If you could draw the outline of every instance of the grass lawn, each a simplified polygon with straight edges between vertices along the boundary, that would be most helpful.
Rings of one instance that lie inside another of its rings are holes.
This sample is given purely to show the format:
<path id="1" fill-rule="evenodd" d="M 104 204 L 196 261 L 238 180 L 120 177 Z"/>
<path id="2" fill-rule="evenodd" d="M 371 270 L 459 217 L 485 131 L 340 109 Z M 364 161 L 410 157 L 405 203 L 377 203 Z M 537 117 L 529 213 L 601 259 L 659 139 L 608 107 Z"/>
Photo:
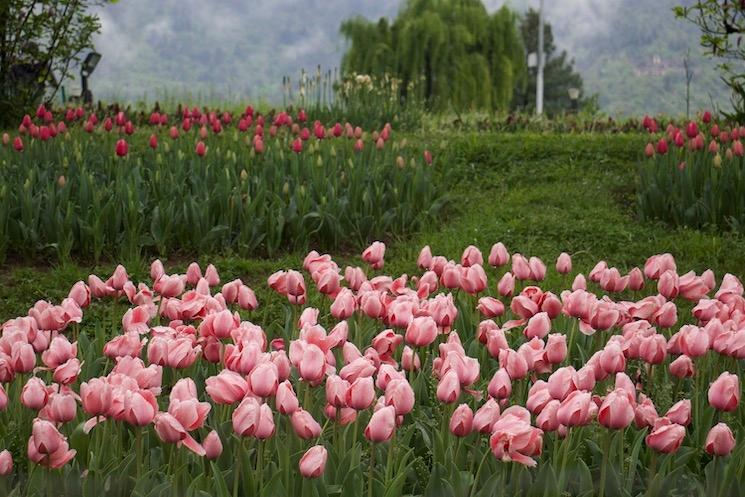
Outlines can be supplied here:
<path id="1" fill-rule="evenodd" d="M 474 244 L 487 253 L 493 242 L 502 241 L 510 251 L 541 257 L 551 267 L 561 250 L 573 255 L 575 269 L 587 273 L 600 258 L 623 271 L 643 264 L 647 256 L 661 252 L 672 252 L 677 259 L 679 274 L 694 269 L 698 273 L 712 267 L 719 279 L 726 271 L 742 275 L 745 271 L 745 245 L 742 238 L 732 235 L 671 228 L 661 224 L 639 222 L 636 214 L 635 197 L 636 168 L 647 136 L 636 134 L 606 135 L 598 134 L 546 135 L 532 134 L 448 134 L 430 141 L 442 143 L 436 153 L 443 180 L 450 184 L 451 204 L 447 218 L 408 238 L 389 242 L 386 254 L 386 273 L 396 274 L 415 271 L 416 256 L 423 245 L 429 244 L 435 254 L 458 260 L 466 245 Z M 111 273 L 113 265 L 97 267 L 70 263 L 48 266 L 12 261 L 0 268 L 0 321 L 24 314 L 37 299 L 59 302 L 73 283 L 93 272 L 103 277 Z M 277 296 L 266 288 L 266 276 L 283 267 L 300 267 L 304 253 L 287 253 L 275 259 L 240 259 L 229 256 L 200 260 L 203 266 L 210 262 L 216 264 L 224 282 L 238 276 L 255 289 L 262 304 L 279 305 Z M 359 251 L 346 254 L 331 253 L 338 262 L 360 265 Z M 127 266 L 137 279 L 147 281 L 147 267 Z M 188 259 L 164 261 L 167 268 L 185 269 Z M 548 287 L 554 284 L 555 272 L 549 271 Z"/>

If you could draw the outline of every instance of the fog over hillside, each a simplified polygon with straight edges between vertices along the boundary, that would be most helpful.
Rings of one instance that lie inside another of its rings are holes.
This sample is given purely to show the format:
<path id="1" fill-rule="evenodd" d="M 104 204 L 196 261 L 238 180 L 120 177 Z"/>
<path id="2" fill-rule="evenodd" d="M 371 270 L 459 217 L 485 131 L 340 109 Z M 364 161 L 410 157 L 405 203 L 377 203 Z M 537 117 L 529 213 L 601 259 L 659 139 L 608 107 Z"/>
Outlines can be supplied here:
<path id="1" fill-rule="evenodd" d="M 337 68 L 344 48 L 338 29 L 343 20 L 356 15 L 375 20 L 382 16 L 394 17 L 403 0 L 213 0 L 209 2 L 194 0 L 126 0 L 100 9 L 103 31 L 96 39 L 96 47 L 104 56 L 91 81 L 96 96 L 130 100 L 192 97 L 199 100 L 260 99 L 281 102 L 281 81 L 284 74 L 296 78 L 302 68 L 313 69 L 319 64 L 325 69 Z M 696 27 L 674 19 L 671 9 L 679 0 L 545 0 L 546 18 L 552 24 L 556 44 L 570 53 L 585 81 L 586 94 L 598 93 L 602 110 L 615 114 L 637 114 L 641 112 L 680 112 L 685 110 L 683 59 L 690 49 L 695 75 L 693 83 L 694 107 L 709 105 L 709 93 L 719 101 L 727 102 L 712 62 L 701 58 Z M 494 10 L 505 4 L 519 11 L 538 5 L 538 0 L 484 0 L 488 10 Z"/>

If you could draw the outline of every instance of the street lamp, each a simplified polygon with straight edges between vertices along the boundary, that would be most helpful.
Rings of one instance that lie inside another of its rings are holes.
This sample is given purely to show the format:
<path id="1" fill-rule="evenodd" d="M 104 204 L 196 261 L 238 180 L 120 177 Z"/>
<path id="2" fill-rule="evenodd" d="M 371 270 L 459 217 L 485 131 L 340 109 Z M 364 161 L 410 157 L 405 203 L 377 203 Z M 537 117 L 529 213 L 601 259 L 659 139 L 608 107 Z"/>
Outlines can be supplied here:
<path id="1" fill-rule="evenodd" d="M 87 55 L 81 67 L 81 81 L 82 89 L 81 98 L 85 104 L 92 104 L 93 100 L 92 92 L 90 90 L 88 86 L 88 78 L 95 69 L 103 55 L 94 51 Z"/>
<path id="2" fill-rule="evenodd" d="M 578 88 L 572 87 L 568 89 L 568 95 L 571 102 L 571 108 L 572 112 L 577 113 L 579 108 L 578 102 L 579 104 L 580 91 Z"/>

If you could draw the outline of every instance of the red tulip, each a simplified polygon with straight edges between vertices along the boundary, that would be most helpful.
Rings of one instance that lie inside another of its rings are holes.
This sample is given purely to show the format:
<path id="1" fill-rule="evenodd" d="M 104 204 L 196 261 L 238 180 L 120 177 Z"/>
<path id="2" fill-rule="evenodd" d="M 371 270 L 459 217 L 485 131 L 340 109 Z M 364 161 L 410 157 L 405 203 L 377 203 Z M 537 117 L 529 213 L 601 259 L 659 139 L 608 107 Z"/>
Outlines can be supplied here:
<path id="1" fill-rule="evenodd" d="M 22 140 L 20 136 L 19 136 L 14 139 L 13 144 L 13 148 L 18 152 L 22 152 L 24 149 L 24 145 Z"/>
<path id="2" fill-rule="evenodd" d="M 157 135 L 153 134 L 152 133 L 149 139 L 149 145 L 153 150 L 157 149 L 158 144 L 158 140 Z"/>
<path id="3" fill-rule="evenodd" d="M 128 144 L 125 140 L 121 139 L 116 142 L 115 151 L 117 156 L 122 157 L 126 156 L 128 153 Z"/>
<path id="4" fill-rule="evenodd" d="M 206 145 L 203 141 L 199 141 L 196 146 L 195 150 L 196 154 L 200 157 L 204 157 L 206 155 L 207 149 Z"/>

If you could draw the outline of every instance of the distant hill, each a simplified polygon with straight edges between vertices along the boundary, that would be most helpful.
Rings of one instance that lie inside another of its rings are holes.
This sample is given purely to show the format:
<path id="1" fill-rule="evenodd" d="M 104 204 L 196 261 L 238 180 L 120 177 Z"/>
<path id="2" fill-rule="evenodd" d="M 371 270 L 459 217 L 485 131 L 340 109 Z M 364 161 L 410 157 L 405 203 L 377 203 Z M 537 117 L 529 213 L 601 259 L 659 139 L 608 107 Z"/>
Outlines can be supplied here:
<path id="1" fill-rule="evenodd" d="M 319 64 L 326 70 L 338 66 L 345 45 L 338 32 L 341 21 L 358 14 L 373 20 L 382 16 L 394 17 L 402 0 L 359 1 L 355 0 L 215 0 L 208 2 L 193 0 L 127 0 L 100 9 L 104 32 L 96 40 L 97 48 L 104 56 L 91 81 L 96 96 L 109 99 L 146 100 L 188 98 L 206 101 L 263 99 L 281 103 L 281 79 L 286 74 L 296 79 L 301 68 L 314 69 Z M 711 61 L 701 57 L 696 27 L 674 19 L 671 9 L 680 0 L 546 0 L 547 20 L 552 23 L 556 44 L 573 56 L 588 93 L 598 93 L 602 110 L 611 114 L 637 115 L 646 112 L 680 113 L 685 111 L 685 80 L 682 60 L 690 48 L 694 72 L 692 109 L 710 105 L 710 96 L 726 104 L 726 94 Z M 486 0 L 487 8 L 494 9 L 506 3 L 519 10 L 538 5 L 536 0 Z"/>

